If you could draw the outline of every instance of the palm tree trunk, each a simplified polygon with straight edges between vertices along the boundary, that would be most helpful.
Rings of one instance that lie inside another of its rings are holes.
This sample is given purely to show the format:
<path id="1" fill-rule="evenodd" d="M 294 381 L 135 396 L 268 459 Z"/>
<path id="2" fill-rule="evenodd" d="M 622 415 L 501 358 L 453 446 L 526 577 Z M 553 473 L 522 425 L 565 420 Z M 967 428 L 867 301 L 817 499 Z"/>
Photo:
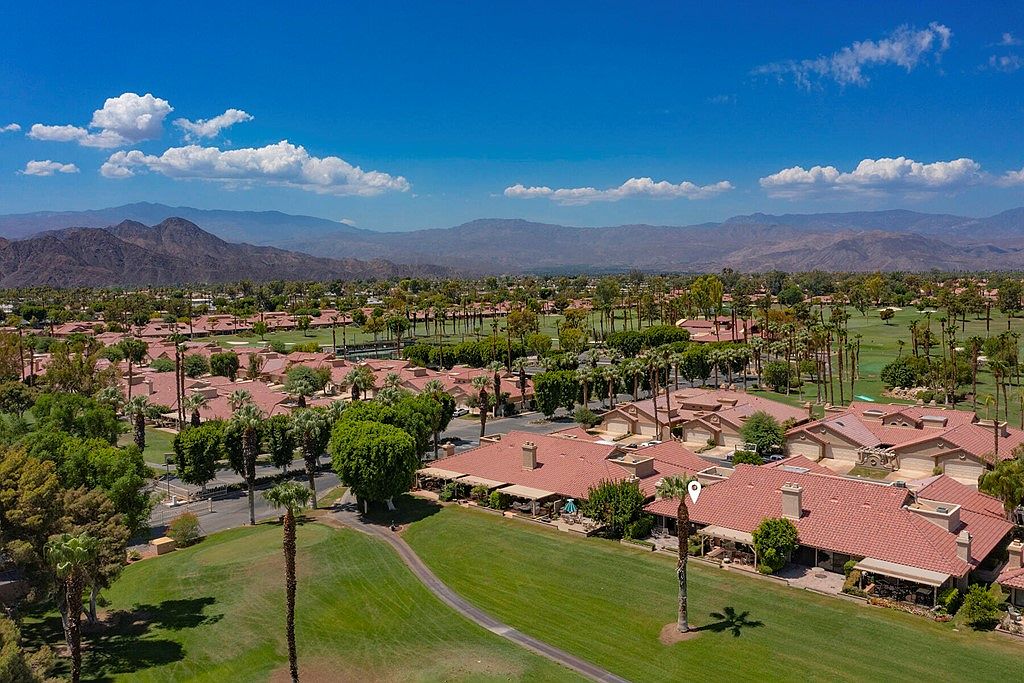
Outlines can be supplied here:
<path id="1" fill-rule="evenodd" d="M 291 677 L 293 683 L 299 682 L 295 633 L 295 612 L 296 578 L 295 566 L 296 556 L 296 522 L 292 511 L 289 507 L 284 514 L 284 549 L 286 569 L 286 582 L 287 604 L 286 624 L 288 652 Z"/>
<path id="2" fill-rule="evenodd" d="M 303 448 L 303 452 L 308 483 L 311 494 L 311 506 L 313 510 L 317 508 L 316 488 L 315 477 L 317 461 L 317 456 L 312 453 L 312 449 Z"/>
<path id="3" fill-rule="evenodd" d="M 689 527 L 689 517 L 685 499 L 685 491 L 677 509 L 677 530 L 678 544 L 677 577 L 679 590 L 677 627 L 680 633 L 689 631 L 687 601 L 687 570 Z"/>
<path id="4" fill-rule="evenodd" d="M 70 646 L 72 661 L 70 679 L 72 683 L 78 683 L 81 678 L 81 642 L 80 619 L 82 608 L 82 598 L 83 582 L 77 571 L 73 570 L 66 580 L 66 597 L 68 613 L 67 626 L 67 633 Z"/>

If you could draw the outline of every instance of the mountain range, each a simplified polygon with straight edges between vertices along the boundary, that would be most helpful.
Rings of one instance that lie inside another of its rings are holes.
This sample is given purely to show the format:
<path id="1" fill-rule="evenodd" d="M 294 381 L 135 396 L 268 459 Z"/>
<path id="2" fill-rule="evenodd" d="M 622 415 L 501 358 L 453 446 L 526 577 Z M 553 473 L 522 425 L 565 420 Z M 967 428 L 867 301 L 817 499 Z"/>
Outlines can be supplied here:
<path id="1" fill-rule="evenodd" d="M 380 232 L 357 228 L 327 219 L 274 212 L 208 210 L 143 203 L 83 212 L 45 212 L 0 216 L 0 235 L 17 240 L 71 227 L 104 229 L 120 239 L 117 227 L 124 220 L 152 226 L 171 216 L 193 222 L 221 239 L 316 255 L 323 260 L 342 259 L 353 272 L 365 272 L 367 259 L 383 274 L 396 264 L 409 272 L 436 273 L 445 270 L 473 275 L 492 273 L 614 272 L 638 269 L 650 272 L 714 272 L 726 267 L 744 271 L 825 269 L 833 271 L 1024 270 L 1024 207 L 981 218 L 900 210 L 774 215 L 759 213 L 732 217 L 725 221 L 681 226 L 633 224 L 608 227 L 580 227 L 532 222 L 519 219 L 480 219 L 449 228 L 415 229 L 404 232 Z M 136 228 L 133 245 L 153 249 L 140 235 L 147 233 Z M 200 257 L 207 252 L 179 252 L 178 257 Z"/>
<path id="2" fill-rule="evenodd" d="M 46 231 L 18 240 L 0 239 L 0 287 L 17 287 L 47 285 L 61 287 L 233 282 L 243 279 L 258 281 L 280 280 L 312 280 L 384 278 L 408 274 L 435 276 L 446 274 L 443 269 L 400 265 L 385 260 L 331 259 L 272 247 L 228 242 L 179 217 L 170 217 L 151 227 L 130 219 L 105 228 L 75 227 Z"/>

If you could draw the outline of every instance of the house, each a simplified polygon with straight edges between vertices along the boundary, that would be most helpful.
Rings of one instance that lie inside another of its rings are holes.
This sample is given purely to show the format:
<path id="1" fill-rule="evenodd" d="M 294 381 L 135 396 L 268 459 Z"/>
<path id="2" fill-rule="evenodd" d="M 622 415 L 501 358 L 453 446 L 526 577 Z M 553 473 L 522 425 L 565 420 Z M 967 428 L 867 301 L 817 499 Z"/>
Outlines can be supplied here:
<path id="1" fill-rule="evenodd" d="M 633 450 L 558 434 L 549 435 L 512 431 L 506 434 L 482 439 L 479 447 L 457 454 L 451 454 L 432 463 L 430 467 L 420 470 L 420 478 L 437 478 L 475 485 L 482 483 L 513 497 L 538 502 L 568 498 L 585 499 L 590 488 L 604 481 L 636 480 L 647 498 L 655 495 L 657 482 L 666 476 L 691 476 L 712 465 L 675 441 Z"/>
<path id="2" fill-rule="evenodd" d="M 840 412 L 830 411 L 821 419 L 787 430 L 785 441 L 786 454 L 802 455 L 835 469 L 847 469 L 858 464 L 889 469 L 906 479 L 927 477 L 939 470 L 960 482 L 977 485 L 979 476 L 1001 459 L 1010 458 L 1013 448 L 1024 442 L 1024 431 L 1009 427 L 1006 423 L 981 420 L 974 413 L 929 406 L 887 405 L 864 402 L 854 402 Z M 999 442 L 999 457 L 995 456 L 996 438 Z"/>
<path id="3" fill-rule="evenodd" d="M 691 341 L 703 343 L 710 342 L 746 342 L 758 333 L 758 326 L 755 320 L 734 319 L 729 316 L 718 316 L 712 320 L 698 319 L 681 319 L 675 323 L 676 327 L 689 331 Z"/>
<path id="4" fill-rule="evenodd" d="M 1018 607 L 1024 607 L 1024 545 L 1020 540 L 1016 540 L 1008 546 L 1009 556 L 1007 564 L 997 579 L 998 584 L 1009 593 L 1009 602 Z"/>
<path id="5" fill-rule="evenodd" d="M 851 559 L 866 574 L 909 583 L 929 590 L 932 603 L 939 588 L 951 585 L 966 586 L 969 573 L 979 567 L 1012 531 L 1013 525 L 1006 519 L 999 501 L 945 476 L 936 476 L 914 488 L 827 474 L 792 466 L 762 467 L 740 464 L 723 480 L 705 487 L 696 502 L 688 503 L 689 515 L 699 534 L 715 544 L 729 543 L 752 548 L 752 533 L 764 518 L 789 518 L 798 530 L 799 545 L 791 561 L 839 573 Z M 645 507 L 666 527 L 674 529 L 677 501 L 658 499 Z"/>
<path id="6" fill-rule="evenodd" d="M 743 442 L 740 432 L 745 420 L 755 412 L 764 411 L 781 423 L 799 424 L 809 419 L 808 411 L 743 391 L 720 389 L 689 388 L 670 392 L 670 399 L 667 404 L 664 395 L 636 402 L 622 404 L 605 413 L 599 429 L 611 435 L 638 435 L 666 440 L 677 434 L 683 442 L 691 447 L 702 447 L 712 443 L 719 445 L 734 446 Z M 657 411 L 657 425 L 654 419 Z"/>

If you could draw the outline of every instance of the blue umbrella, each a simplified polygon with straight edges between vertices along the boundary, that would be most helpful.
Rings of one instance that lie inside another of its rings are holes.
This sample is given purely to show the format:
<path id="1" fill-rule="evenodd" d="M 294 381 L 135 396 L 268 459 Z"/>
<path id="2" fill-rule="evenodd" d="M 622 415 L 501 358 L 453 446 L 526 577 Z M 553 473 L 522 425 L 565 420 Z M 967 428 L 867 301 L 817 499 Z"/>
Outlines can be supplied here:
<path id="1" fill-rule="evenodd" d="M 571 498 L 566 500 L 567 501 L 563 509 L 565 513 L 569 514 L 573 514 L 577 512 L 577 507 L 574 501 L 575 500 Z"/>

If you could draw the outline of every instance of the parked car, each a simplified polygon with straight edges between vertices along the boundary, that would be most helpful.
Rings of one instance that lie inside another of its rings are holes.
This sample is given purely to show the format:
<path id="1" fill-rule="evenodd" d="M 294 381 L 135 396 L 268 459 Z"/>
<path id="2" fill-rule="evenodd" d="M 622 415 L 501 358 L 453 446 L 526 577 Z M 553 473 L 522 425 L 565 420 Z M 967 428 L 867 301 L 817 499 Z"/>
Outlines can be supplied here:
<path id="1" fill-rule="evenodd" d="M 780 454 L 773 454 L 766 457 L 765 460 L 767 462 L 777 462 L 785 459 L 785 456 Z"/>
<path id="2" fill-rule="evenodd" d="M 657 445 L 663 442 L 659 440 L 650 440 L 645 442 L 640 443 L 638 447 L 641 448 Z"/>
<path id="3" fill-rule="evenodd" d="M 457 408 L 453 413 L 453 417 L 461 417 L 469 414 L 469 410 L 466 408 Z"/>

